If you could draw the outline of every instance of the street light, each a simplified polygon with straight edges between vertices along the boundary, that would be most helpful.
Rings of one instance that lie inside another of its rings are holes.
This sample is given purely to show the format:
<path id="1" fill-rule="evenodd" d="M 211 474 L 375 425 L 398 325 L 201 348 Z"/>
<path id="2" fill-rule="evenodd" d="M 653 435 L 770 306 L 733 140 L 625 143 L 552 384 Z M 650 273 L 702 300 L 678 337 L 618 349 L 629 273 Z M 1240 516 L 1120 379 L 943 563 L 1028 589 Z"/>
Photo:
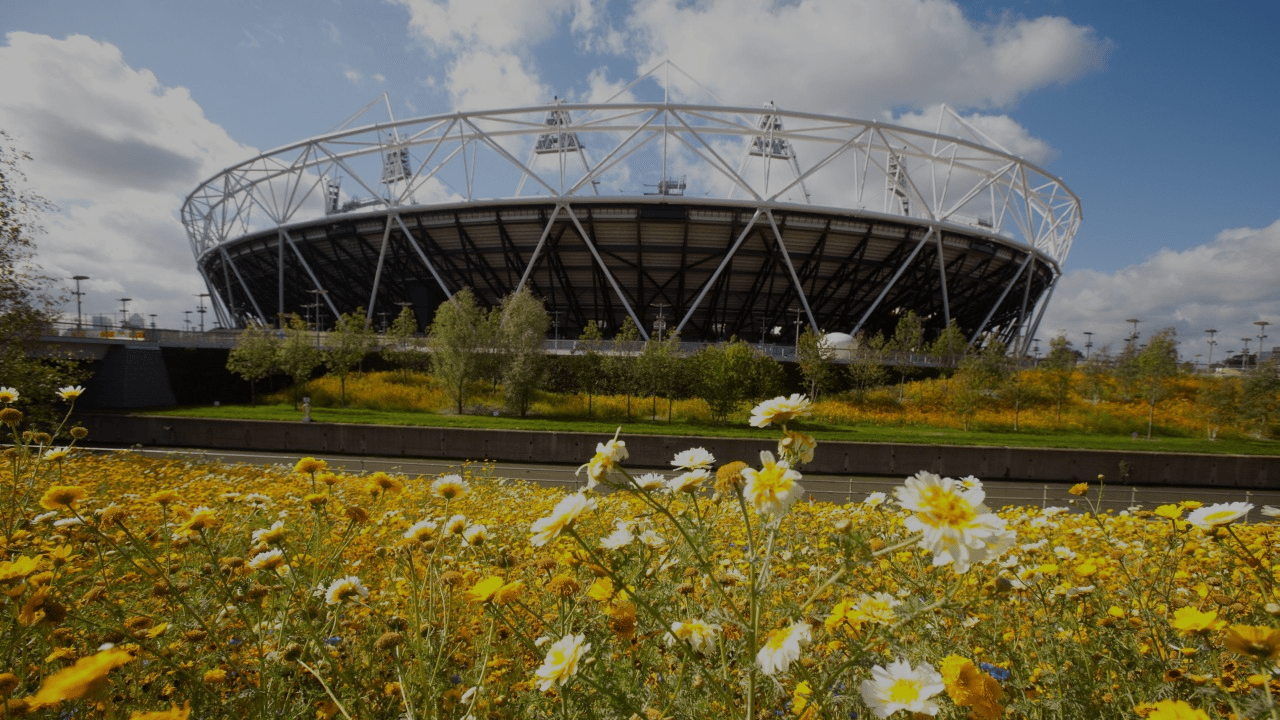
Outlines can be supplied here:
<path id="1" fill-rule="evenodd" d="M 156 321 L 157 314 L 148 314 L 151 319 L 151 324 L 150 326 L 153 331 L 157 328 Z"/>
<path id="2" fill-rule="evenodd" d="M 799 308 L 792 308 L 788 311 L 796 313 L 796 318 L 793 322 L 795 326 L 795 343 L 794 343 L 796 352 L 798 353 L 798 343 L 800 331 L 800 328 L 803 322 L 801 315 L 802 310 Z"/>
<path id="3" fill-rule="evenodd" d="M 1132 318 L 1124 321 L 1127 323 L 1131 323 L 1133 326 L 1131 333 L 1128 340 L 1130 341 L 1135 340 L 1140 336 L 1137 330 L 1137 326 L 1140 321 L 1139 319 Z"/>
<path id="4" fill-rule="evenodd" d="M 1214 335 L 1219 331 L 1216 329 L 1208 329 L 1204 331 L 1209 334 L 1209 341 L 1208 339 L 1209 350 L 1207 364 L 1207 368 L 1212 366 L 1212 361 L 1213 349 L 1217 342 L 1214 338 Z"/>
<path id="5" fill-rule="evenodd" d="M 199 303 L 197 311 L 200 315 L 200 332 L 204 333 L 205 329 L 204 324 L 204 314 L 206 313 L 207 309 L 204 304 L 204 298 L 210 297 L 209 293 L 201 293 L 196 295 L 199 299 Z"/>
<path id="6" fill-rule="evenodd" d="M 119 299 L 122 303 L 122 314 L 121 327 L 123 328 L 127 327 L 127 321 L 128 317 L 127 310 L 127 303 L 133 299 L 125 297 Z"/>
<path id="7" fill-rule="evenodd" d="M 1085 345 L 1086 349 L 1086 361 L 1090 358 L 1091 353 L 1091 349 L 1093 345 L 1092 340 L 1092 335 L 1095 333 L 1091 331 L 1085 331 L 1083 334 L 1086 336 L 1087 340 Z"/>
<path id="8" fill-rule="evenodd" d="M 184 331 L 189 332 L 192 324 L 190 317 L 192 310 L 184 310 Z"/>
<path id="9" fill-rule="evenodd" d="M 1262 320 L 1252 322 L 1254 324 L 1259 326 L 1258 345 L 1258 362 L 1260 363 L 1262 358 L 1262 354 L 1264 347 L 1264 341 L 1267 336 L 1265 333 L 1265 327 L 1270 324 L 1268 321 Z"/>
<path id="10" fill-rule="evenodd" d="M 1241 338 L 1244 345 L 1243 355 L 1241 365 L 1241 370 L 1247 370 L 1249 357 L 1249 343 L 1252 339 L 1251 337 Z"/>
<path id="11" fill-rule="evenodd" d="M 321 296 L 327 294 L 327 290 L 317 288 L 306 291 L 313 295 L 315 299 L 313 303 L 305 307 L 310 307 L 314 306 L 315 310 L 314 319 L 316 335 L 316 346 L 320 348 L 320 339 L 319 310 L 322 305 L 320 301 Z"/>
<path id="12" fill-rule="evenodd" d="M 80 287 L 80 281 L 89 279 L 89 276 L 79 275 L 71 277 L 76 283 L 76 290 L 73 292 L 77 299 L 77 330 L 80 330 L 82 325 L 81 299 L 84 293 L 81 292 Z"/>
<path id="13" fill-rule="evenodd" d="M 663 332 L 667 325 L 663 312 L 665 308 L 670 305 L 666 303 L 655 303 L 654 305 L 658 310 L 658 316 L 654 323 L 654 327 L 658 342 L 661 342 Z"/>

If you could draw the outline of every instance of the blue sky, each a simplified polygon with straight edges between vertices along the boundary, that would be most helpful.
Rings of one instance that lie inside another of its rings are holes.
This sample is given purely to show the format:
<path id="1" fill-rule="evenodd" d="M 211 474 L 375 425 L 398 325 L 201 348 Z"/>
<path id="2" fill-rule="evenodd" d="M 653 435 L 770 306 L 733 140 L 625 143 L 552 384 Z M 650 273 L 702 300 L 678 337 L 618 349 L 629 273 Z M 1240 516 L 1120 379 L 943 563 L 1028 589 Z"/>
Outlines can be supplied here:
<path id="1" fill-rule="evenodd" d="M 184 196 L 206 177 L 254 154 L 326 131 L 385 91 L 397 117 L 547 102 L 551 96 L 599 100 L 660 60 L 670 59 L 730 103 L 753 105 L 772 99 L 785 108 L 892 120 L 946 103 L 967 116 L 998 122 L 1007 145 L 1027 148 L 1083 200 L 1084 220 L 1038 337 L 1064 332 L 1079 347 L 1090 330 L 1096 344 L 1118 348 L 1133 316 L 1143 333 L 1175 326 L 1187 359 L 1206 354 L 1204 329 L 1220 329 L 1215 358 L 1256 333 L 1255 319 L 1280 323 L 1280 147 L 1277 143 L 1280 5 L 1268 2 L 1094 0 L 1009 2 L 929 0 L 729 0 L 612 2 L 608 0 L 307 0 L 194 2 L 49 0 L 7 3 L 0 25 L 0 126 L 36 158 L 25 167 L 32 189 L 58 203 L 62 212 L 46 218 L 39 261 L 51 276 L 87 274 L 85 312 L 118 311 L 122 295 L 134 298 L 131 308 L 176 327 L 202 290 L 177 214 Z"/>

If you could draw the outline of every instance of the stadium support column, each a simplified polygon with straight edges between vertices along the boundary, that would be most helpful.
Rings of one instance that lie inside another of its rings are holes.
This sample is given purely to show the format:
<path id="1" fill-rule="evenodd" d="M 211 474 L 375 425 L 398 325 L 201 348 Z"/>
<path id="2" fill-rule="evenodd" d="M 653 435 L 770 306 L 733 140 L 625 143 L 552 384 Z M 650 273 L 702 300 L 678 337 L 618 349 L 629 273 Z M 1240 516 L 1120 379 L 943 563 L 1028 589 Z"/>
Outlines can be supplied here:
<path id="1" fill-rule="evenodd" d="M 278 302 L 277 321 L 278 329 L 284 330 L 285 326 L 285 300 L 284 259 L 284 239 L 283 230 L 282 228 L 277 231 L 278 257 Z"/>
<path id="2" fill-rule="evenodd" d="M 935 233 L 935 227 L 930 227 L 907 258 L 903 261 L 889 281 L 881 291 L 874 302 L 866 310 L 850 334 L 856 336 L 868 319 L 875 311 L 888 293 L 894 287 L 901 276 L 910 265 L 921 250 Z"/>

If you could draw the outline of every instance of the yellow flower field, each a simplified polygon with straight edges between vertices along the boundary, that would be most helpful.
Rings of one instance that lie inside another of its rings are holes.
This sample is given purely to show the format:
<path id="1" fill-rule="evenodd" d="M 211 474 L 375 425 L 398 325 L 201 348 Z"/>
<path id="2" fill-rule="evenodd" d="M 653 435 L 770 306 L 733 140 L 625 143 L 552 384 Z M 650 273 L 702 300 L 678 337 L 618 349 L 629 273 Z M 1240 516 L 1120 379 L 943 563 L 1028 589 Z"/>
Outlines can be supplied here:
<path id="1" fill-rule="evenodd" d="M 847 718 L 858 717 L 1093 718 L 1276 717 L 1280 535 L 1272 519 L 1241 503 L 1202 507 L 1195 501 L 1118 514 L 1083 512 L 1105 487 L 1073 488 L 1073 509 L 986 508 L 981 480 L 916 474 L 893 493 L 842 506 L 806 501 L 802 462 L 823 449 L 801 431 L 813 407 L 794 395 L 760 404 L 751 423 L 784 441 L 760 458 L 715 458 L 700 448 L 678 453 L 668 474 L 630 475 L 624 437 L 604 437 L 581 471 L 583 490 L 569 493 L 496 477 L 482 465 L 441 477 L 335 475 L 321 458 L 300 458 L 293 467 L 261 467 L 82 453 L 70 438 L 23 433 L 20 413 L 0 416 L 9 437 L 0 501 L 0 717 L 153 718 Z"/>

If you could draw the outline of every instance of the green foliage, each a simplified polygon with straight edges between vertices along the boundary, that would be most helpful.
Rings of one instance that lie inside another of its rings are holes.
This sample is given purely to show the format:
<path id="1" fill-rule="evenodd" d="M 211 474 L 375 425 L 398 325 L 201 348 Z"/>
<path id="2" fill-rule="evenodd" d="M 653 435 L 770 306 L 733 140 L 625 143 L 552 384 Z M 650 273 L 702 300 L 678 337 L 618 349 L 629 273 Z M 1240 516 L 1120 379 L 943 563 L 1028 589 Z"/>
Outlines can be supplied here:
<path id="1" fill-rule="evenodd" d="M 428 345 L 431 351 L 433 373 L 443 385 L 454 404 L 457 414 L 463 414 L 468 384 L 480 376 L 482 355 L 491 349 L 489 326 L 483 311 L 477 304 L 475 296 L 469 288 L 463 288 L 439 306 L 428 334 Z"/>
<path id="2" fill-rule="evenodd" d="M 38 222 L 40 213 L 55 209 L 47 200 L 26 190 L 20 164 L 31 159 L 28 154 L 12 146 L 10 137 L 0 129 L 0 379 L 0 383 L 20 389 L 21 395 L 17 405 L 26 413 L 28 420 L 39 426 L 52 426 L 63 411 L 55 393 L 59 387 L 76 384 L 85 380 L 88 372 L 69 358 L 37 358 L 29 351 L 47 325 L 58 318 L 57 309 L 66 298 L 55 296 L 52 278 L 42 275 L 33 262 L 36 247 L 35 238 L 41 231 Z"/>
<path id="3" fill-rule="evenodd" d="M 329 335 L 327 344 L 323 351 L 323 361 L 329 373 L 340 377 L 342 404 L 346 405 L 345 382 L 347 377 L 376 346 L 376 336 L 367 318 L 363 307 L 358 307 L 354 312 L 341 315 Z"/>
<path id="4" fill-rule="evenodd" d="M 296 409 L 302 384 L 307 380 L 315 369 L 322 364 L 323 359 L 308 328 L 306 321 L 295 313 L 288 318 L 283 340 L 278 347 L 276 367 L 293 380 L 293 400 Z"/>
<path id="5" fill-rule="evenodd" d="M 885 365 L 885 341 L 882 336 L 878 335 L 870 338 L 860 337 L 850 359 L 847 369 L 857 399 L 864 398 L 867 392 L 886 383 L 890 374 Z"/>
<path id="6" fill-rule="evenodd" d="M 1280 364 L 1273 358 L 1248 374 L 1244 380 L 1240 395 L 1242 417 L 1250 423 L 1256 437 L 1262 438 L 1267 436 L 1269 427 L 1280 411 Z"/>
<path id="7" fill-rule="evenodd" d="M 251 404 L 256 405 L 256 382 L 267 377 L 276 370 L 281 341 L 274 330 L 255 323 L 248 326 L 239 336 L 235 345 L 228 354 L 227 369 L 250 383 L 251 387 Z"/>
<path id="8" fill-rule="evenodd" d="M 1170 328 L 1155 333 L 1137 356 L 1134 364 L 1137 370 L 1136 383 L 1148 405 L 1147 438 L 1151 439 L 1156 405 L 1165 397 L 1169 380 L 1178 375 L 1176 332 Z"/>
<path id="9" fill-rule="evenodd" d="M 835 386 L 839 371 L 837 365 L 832 359 L 832 351 L 822 345 L 822 336 L 807 325 L 797 338 L 796 359 L 805 383 L 807 394 L 815 401 Z"/>
<path id="10" fill-rule="evenodd" d="M 1209 382 L 1202 387 L 1197 397 L 1197 406 L 1201 409 L 1206 425 L 1206 435 L 1211 440 L 1215 440 L 1221 427 L 1232 425 L 1238 421 L 1241 415 L 1241 383 L 1235 378 L 1211 378 Z M 1280 388 L 1272 388 L 1272 398 Z"/>
<path id="11" fill-rule="evenodd" d="M 602 353 L 603 336 L 596 321 L 591 319 L 583 329 L 574 352 L 572 364 L 573 372 L 578 388 L 587 394 L 588 402 L 588 417 L 591 417 L 593 411 L 592 398 L 606 390 L 608 381 L 608 371 L 605 357 Z"/>
<path id="12" fill-rule="evenodd" d="M 639 329 L 629 316 L 614 337 L 615 352 L 607 355 L 605 365 L 611 389 L 614 393 L 626 395 L 627 401 L 627 420 L 631 421 L 631 400 L 637 391 L 638 379 L 636 358 L 627 352 L 640 341 Z"/>
<path id="13" fill-rule="evenodd" d="M 728 343 L 709 346 L 698 352 L 692 359 L 696 378 L 694 385 L 695 394 L 707 403 L 714 422 L 723 423 L 747 401 L 776 394 L 782 383 L 782 369 L 773 359 L 758 353 L 745 341 L 734 340 Z"/>
<path id="14" fill-rule="evenodd" d="M 1056 408 L 1056 419 L 1060 423 L 1063 404 L 1067 401 L 1071 393 L 1073 372 L 1077 357 L 1070 343 L 1063 334 L 1051 339 L 1049 353 L 1040 365 L 1047 375 L 1049 393 L 1052 398 Z"/>
<path id="15" fill-rule="evenodd" d="M 641 394 L 653 399 L 653 417 L 657 417 L 657 398 L 661 397 L 668 401 L 668 422 L 670 422 L 670 402 L 683 390 L 686 363 L 679 353 L 679 337 L 673 333 L 662 340 L 651 339 L 645 343 L 643 351 L 635 360 L 638 388 Z"/>
<path id="16" fill-rule="evenodd" d="M 955 369 L 959 367 L 968 350 L 968 339 L 953 318 L 928 348 L 928 353 L 939 361 L 944 368 Z"/>
<path id="17" fill-rule="evenodd" d="M 542 347 L 550 324 L 550 318 L 541 299 L 536 298 L 525 285 L 518 291 L 507 296 L 502 302 L 497 327 L 497 344 L 501 349 L 505 360 L 502 375 L 505 403 L 508 411 L 523 416 L 527 414 L 534 393 L 541 385 L 546 375 L 547 357 Z"/>
<path id="18" fill-rule="evenodd" d="M 415 315 L 410 307 L 405 305 L 385 333 L 385 340 L 381 352 L 382 358 L 392 365 L 402 370 L 403 375 L 407 378 L 412 371 L 425 369 L 429 363 L 429 358 L 418 335 L 419 328 Z"/>

